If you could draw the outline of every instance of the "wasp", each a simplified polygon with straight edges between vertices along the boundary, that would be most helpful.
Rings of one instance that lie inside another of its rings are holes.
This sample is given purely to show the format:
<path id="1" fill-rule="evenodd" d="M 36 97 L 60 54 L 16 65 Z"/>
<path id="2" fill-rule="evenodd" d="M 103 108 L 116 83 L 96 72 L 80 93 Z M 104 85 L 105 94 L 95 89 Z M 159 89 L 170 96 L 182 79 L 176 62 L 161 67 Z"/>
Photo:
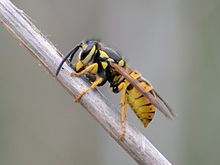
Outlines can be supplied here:
<path id="1" fill-rule="evenodd" d="M 100 41 L 94 40 L 86 40 L 77 45 L 67 53 L 63 59 L 58 67 L 56 72 L 56 76 L 58 75 L 62 66 L 64 62 L 68 60 L 71 67 L 76 71 L 70 74 L 73 77 L 77 77 L 85 75 L 91 83 L 93 84 L 74 99 L 77 103 L 80 99 L 80 98 L 92 89 L 96 88 L 97 86 L 101 86 L 108 82 L 113 92 L 116 93 L 122 92 L 121 103 L 121 133 L 119 137 L 121 141 L 124 137 L 126 132 L 125 125 L 125 119 L 127 115 L 127 105 L 129 104 L 138 118 L 139 118 L 146 128 L 153 118 L 156 111 L 158 109 L 168 118 L 172 119 L 175 115 L 168 104 L 163 100 L 150 83 L 141 76 L 141 74 L 133 70 L 126 65 L 126 62 L 119 53 L 112 49 L 103 45 Z M 76 53 L 80 48 L 77 61 L 74 65 L 72 64 L 73 58 Z"/>

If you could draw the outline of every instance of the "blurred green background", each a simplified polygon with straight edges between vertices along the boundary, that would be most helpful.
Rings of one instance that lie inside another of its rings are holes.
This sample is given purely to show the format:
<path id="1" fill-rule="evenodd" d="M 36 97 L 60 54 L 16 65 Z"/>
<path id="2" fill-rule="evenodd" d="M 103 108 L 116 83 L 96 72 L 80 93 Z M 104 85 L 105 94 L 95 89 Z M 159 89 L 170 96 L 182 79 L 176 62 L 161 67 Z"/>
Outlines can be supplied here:
<path id="1" fill-rule="evenodd" d="M 172 122 L 159 113 L 146 130 L 130 110 L 128 119 L 131 123 L 140 129 L 171 163 L 180 165 L 209 164 L 218 164 L 220 160 L 219 152 L 220 144 L 220 134 L 219 130 L 220 124 L 219 93 L 220 75 L 220 0 L 167 0 L 138 0 L 134 1 L 80 0 L 50 0 L 21 0 L 12 2 L 29 15 L 34 23 L 57 47 L 61 52 L 65 53 L 81 40 L 91 38 L 99 38 L 109 46 L 119 51 L 127 60 L 129 65 L 141 72 L 143 76 L 149 79 L 162 96 L 173 108 L 178 115 Z M 62 164 L 69 165 L 83 165 L 87 164 L 98 165 L 110 165 L 115 164 L 128 165 L 137 164 L 125 152 L 79 104 L 74 103 L 73 99 L 52 76 L 39 67 L 38 63 L 25 48 L 21 46 L 2 26 L 0 32 L 0 161 L 0 165 L 58 165 Z M 108 96 L 112 102 L 119 105 L 119 96 L 112 94 L 107 86 L 100 89 Z"/>

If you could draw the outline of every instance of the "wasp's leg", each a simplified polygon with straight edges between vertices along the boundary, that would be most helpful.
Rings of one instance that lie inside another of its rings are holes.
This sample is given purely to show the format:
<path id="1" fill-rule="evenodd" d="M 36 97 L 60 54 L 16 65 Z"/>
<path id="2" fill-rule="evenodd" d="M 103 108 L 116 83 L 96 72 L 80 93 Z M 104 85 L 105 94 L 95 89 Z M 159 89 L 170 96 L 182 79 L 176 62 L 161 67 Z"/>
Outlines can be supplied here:
<path id="1" fill-rule="evenodd" d="M 93 89 L 103 82 L 103 78 L 99 77 L 101 78 L 97 78 L 95 82 L 93 82 L 91 86 L 84 91 L 78 96 L 75 98 L 75 102 L 79 102 L 79 101 L 83 95 L 84 95 L 92 89 Z"/>
<path id="2" fill-rule="evenodd" d="M 94 74 L 96 74 L 98 70 L 98 64 L 96 63 L 94 63 L 90 65 L 83 70 L 78 73 L 73 72 L 75 73 L 71 73 L 71 77 L 78 77 L 86 73 L 86 72 L 90 71 Z"/>
<path id="3" fill-rule="evenodd" d="M 124 82 L 122 83 L 118 86 L 119 91 L 122 90 L 121 105 L 122 110 L 121 115 L 121 120 L 122 124 L 121 133 L 119 137 L 119 140 L 123 140 L 124 137 L 126 132 L 125 123 L 125 119 L 127 115 L 127 105 L 126 94 L 127 86 Z"/>

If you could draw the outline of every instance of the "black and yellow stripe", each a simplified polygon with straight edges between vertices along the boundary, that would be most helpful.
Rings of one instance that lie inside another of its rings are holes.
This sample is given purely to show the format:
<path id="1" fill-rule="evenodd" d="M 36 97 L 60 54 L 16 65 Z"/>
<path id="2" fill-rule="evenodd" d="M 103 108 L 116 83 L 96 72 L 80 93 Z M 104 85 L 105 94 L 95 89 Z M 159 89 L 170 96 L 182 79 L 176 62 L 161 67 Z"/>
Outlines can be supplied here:
<path id="1" fill-rule="evenodd" d="M 144 125 L 144 127 L 147 127 L 151 120 L 153 119 L 155 112 L 158 109 L 153 105 L 151 104 L 150 100 L 141 93 L 138 89 L 131 85 L 129 81 L 125 79 L 123 79 L 117 86 L 116 92 L 118 92 L 122 90 L 123 89 L 122 84 L 124 84 L 124 86 L 126 93 L 124 97 L 127 97 L 121 99 L 124 100 L 126 99 L 128 103 L 129 104 L 136 115 L 141 121 Z M 156 96 L 154 93 L 153 87 L 147 81 L 142 78 L 140 74 L 134 71 L 131 71 L 129 74 L 132 78 L 137 80 L 140 86 L 141 86 L 147 91 L 151 93 L 155 98 L 156 100 Z"/>
<path id="2" fill-rule="evenodd" d="M 153 118 L 156 110 L 157 108 L 151 104 L 151 103 L 148 98 L 147 98 L 139 91 L 130 84 L 127 88 L 126 93 L 127 100 L 129 104 L 133 110 L 134 112 L 137 116 L 142 122 L 144 125 L 144 127 L 147 127 L 150 122 Z M 141 79 L 138 79 L 140 85 L 146 89 L 148 91 L 153 93 L 153 87 L 148 85 L 147 82 Z M 150 91 L 149 89 L 150 87 Z"/>

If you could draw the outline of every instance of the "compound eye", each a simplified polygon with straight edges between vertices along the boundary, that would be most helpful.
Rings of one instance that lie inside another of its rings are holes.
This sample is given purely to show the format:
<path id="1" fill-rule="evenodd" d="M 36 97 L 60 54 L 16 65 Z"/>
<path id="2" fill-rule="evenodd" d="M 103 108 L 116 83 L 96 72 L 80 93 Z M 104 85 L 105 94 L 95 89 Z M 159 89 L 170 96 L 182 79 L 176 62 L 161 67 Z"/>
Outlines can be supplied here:
<path id="1" fill-rule="evenodd" d="M 94 45 L 90 44 L 86 47 L 86 49 L 82 51 L 80 56 L 80 60 L 84 60 L 90 52 L 92 50 L 93 46 Z"/>

